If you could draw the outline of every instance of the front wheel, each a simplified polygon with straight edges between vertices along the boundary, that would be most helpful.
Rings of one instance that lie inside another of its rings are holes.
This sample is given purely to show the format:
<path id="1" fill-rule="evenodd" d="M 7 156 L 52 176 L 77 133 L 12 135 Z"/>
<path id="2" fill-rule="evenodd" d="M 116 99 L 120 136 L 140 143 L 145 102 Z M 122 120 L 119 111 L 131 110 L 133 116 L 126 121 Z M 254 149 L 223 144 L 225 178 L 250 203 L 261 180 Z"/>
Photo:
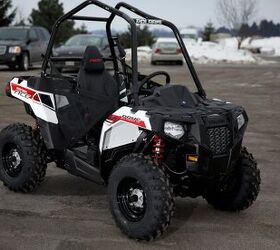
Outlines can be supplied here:
<path id="1" fill-rule="evenodd" d="M 239 211 L 244 210 L 251 206 L 256 199 L 260 190 L 260 185 L 261 181 L 260 172 L 258 168 L 257 169 L 257 164 L 252 155 L 248 153 L 247 148 L 242 148 L 239 159 L 237 163 L 234 176 L 229 177 L 227 181 L 222 183 L 218 183 L 213 187 L 207 190 L 203 197 L 212 205 L 217 209 L 225 211 Z"/>
<path id="2" fill-rule="evenodd" d="M 123 233 L 132 238 L 140 240 L 152 240 L 162 235 L 170 223 L 174 209 L 174 202 L 172 194 L 172 190 L 170 186 L 169 179 L 161 169 L 155 166 L 152 162 L 141 155 L 134 154 L 124 157 L 113 170 L 109 179 L 109 183 L 108 187 L 110 208 L 116 223 Z"/>
<path id="3" fill-rule="evenodd" d="M 22 55 L 21 61 L 20 61 L 19 65 L 19 69 L 23 71 L 28 71 L 30 66 L 30 61 L 28 53 L 24 52 Z"/>

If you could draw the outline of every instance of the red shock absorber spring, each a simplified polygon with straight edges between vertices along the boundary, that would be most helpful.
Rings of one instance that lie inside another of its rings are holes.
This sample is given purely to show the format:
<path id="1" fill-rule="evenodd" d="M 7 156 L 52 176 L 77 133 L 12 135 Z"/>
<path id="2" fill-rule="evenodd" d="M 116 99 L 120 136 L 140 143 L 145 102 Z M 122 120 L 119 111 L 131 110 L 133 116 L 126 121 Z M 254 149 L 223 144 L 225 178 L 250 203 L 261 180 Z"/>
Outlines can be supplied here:
<path id="1" fill-rule="evenodd" d="M 162 164 L 164 159 L 165 145 L 164 141 L 159 135 L 155 135 L 153 138 L 153 145 L 152 154 L 152 158 L 154 162 L 154 164 L 158 166 Z"/>

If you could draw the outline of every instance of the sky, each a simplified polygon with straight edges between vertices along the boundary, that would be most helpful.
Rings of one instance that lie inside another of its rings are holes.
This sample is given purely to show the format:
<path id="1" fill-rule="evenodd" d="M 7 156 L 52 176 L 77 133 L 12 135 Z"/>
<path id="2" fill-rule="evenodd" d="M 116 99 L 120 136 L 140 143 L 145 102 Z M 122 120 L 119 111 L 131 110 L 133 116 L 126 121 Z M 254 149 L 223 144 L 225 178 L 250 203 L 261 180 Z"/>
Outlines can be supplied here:
<path id="1" fill-rule="evenodd" d="M 204 27 L 206 23 L 210 20 L 213 22 L 216 27 L 221 26 L 218 22 L 216 16 L 217 15 L 216 6 L 218 0 L 145 0 L 124 0 L 124 1 L 153 15 L 171 21 L 180 28 L 192 25 L 199 27 Z M 255 19 L 258 22 L 263 19 L 268 19 L 280 23 L 280 0 L 258 0 L 259 2 L 258 12 Z M 12 0 L 15 7 L 17 7 L 19 11 L 17 18 L 23 17 L 27 19 L 31 12 L 32 8 L 36 8 L 39 0 Z M 64 5 L 65 13 L 80 4 L 84 0 L 60 0 Z M 96 15 L 101 15 L 105 13 L 96 8 L 91 7 L 81 14 L 90 15 L 94 11 Z M 115 24 L 114 28 L 118 30 L 124 29 L 127 25 L 126 23 L 117 21 Z M 86 24 L 89 30 L 100 29 L 102 26 L 87 22 Z M 122 0 L 100 0 L 109 5 L 113 5 Z"/>

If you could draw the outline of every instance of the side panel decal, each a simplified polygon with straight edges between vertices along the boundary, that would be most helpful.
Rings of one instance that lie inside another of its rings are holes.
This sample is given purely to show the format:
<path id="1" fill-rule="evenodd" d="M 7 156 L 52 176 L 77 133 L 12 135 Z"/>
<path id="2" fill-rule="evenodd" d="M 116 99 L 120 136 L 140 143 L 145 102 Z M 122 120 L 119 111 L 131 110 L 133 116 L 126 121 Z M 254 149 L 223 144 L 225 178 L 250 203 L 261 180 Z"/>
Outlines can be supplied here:
<path id="1" fill-rule="evenodd" d="M 27 82 L 28 81 L 24 80 L 19 83 L 19 79 L 18 78 L 14 78 L 10 83 L 11 87 L 11 94 L 16 98 L 30 105 L 36 117 L 37 117 L 43 120 L 51 123 L 58 124 L 58 120 L 55 110 L 54 94 L 45 92 L 37 91 L 32 89 L 27 86 Z M 52 107 L 46 106 L 48 105 L 43 104 L 40 98 L 40 94 L 46 95 L 50 98 L 52 105 Z"/>
<path id="2" fill-rule="evenodd" d="M 150 119 L 146 111 L 142 111 L 132 112 L 132 108 L 128 107 L 122 107 L 114 113 L 107 118 L 103 124 L 99 146 L 101 154 L 103 150 L 105 150 L 126 145 L 131 143 L 136 142 L 141 133 L 141 129 L 151 130 Z"/>

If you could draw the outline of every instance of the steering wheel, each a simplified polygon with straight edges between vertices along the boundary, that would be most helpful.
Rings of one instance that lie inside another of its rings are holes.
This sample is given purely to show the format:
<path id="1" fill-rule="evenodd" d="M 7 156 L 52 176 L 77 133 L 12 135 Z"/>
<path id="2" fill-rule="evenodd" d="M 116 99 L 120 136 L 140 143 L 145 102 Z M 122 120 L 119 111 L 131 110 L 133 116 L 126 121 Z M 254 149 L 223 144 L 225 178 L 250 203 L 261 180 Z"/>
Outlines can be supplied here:
<path id="1" fill-rule="evenodd" d="M 139 84 L 139 90 L 149 81 L 153 78 L 157 76 L 162 75 L 166 77 L 166 85 L 170 84 L 171 78 L 169 74 L 167 72 L 163 71 L 157 71 L 159 72 L 155 72 L 145 77 Z"/>

